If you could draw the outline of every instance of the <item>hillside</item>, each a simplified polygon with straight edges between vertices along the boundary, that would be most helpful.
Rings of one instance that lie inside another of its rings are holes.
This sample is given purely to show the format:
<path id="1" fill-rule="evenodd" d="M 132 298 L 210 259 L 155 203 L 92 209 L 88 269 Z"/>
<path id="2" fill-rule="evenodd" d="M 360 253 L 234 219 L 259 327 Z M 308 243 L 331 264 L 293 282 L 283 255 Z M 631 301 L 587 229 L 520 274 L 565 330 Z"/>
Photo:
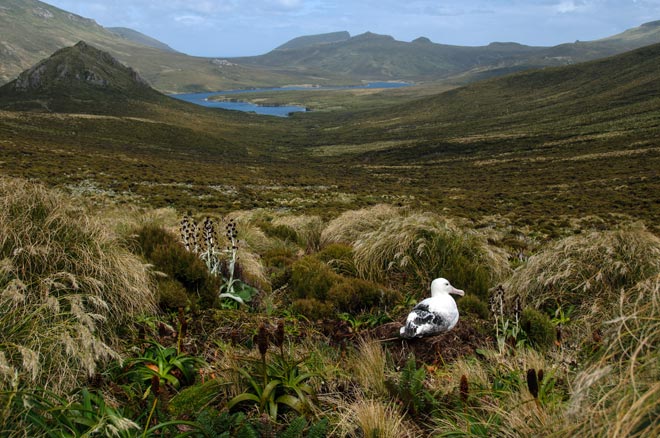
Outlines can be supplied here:
<path id="1" fill-rule="evenodd" d="M 390 36 L 367 33 L 346 39 L 344 33 L 328 34 L 298 38 L 264 55 L 235 59 L 238 63 L 264 67 L 295 69 L 299 71 L 324 71 L 367 80 L 383 80 L 394 79 L 416 81 L 425 81 L 443 79 L 459 83 L 473 82 L 485 78 L 504 75 L 517 71 L 547 66 L 568 65 L 610 56 L 651 44 L 660 42 L 660 22 L 651 22 L 608 38 L 592 41 L 568 43 L 552 47 L 533 47 L 511 42 L 493 42 L 486 46 L 467 47 L 433 43 L 428 38 L 420 37 L 411 42 L 398 41 Z M 318 39 L 325 43 L 321 45 L 313 43 Z M 329 35 L 337 35 L 335 42 Z"/>
<path id="2" fill-rule="evenodd" d="M 30 109 L 59 112 L 110 114 L 126 116 L 142 114 L 146 103 L 178 106 L 178 102 L 156 91 L 134 70 L 125 66 L 109 54 L 99 50 L 82 41 L 71 47 L 62 49 L 20 74 L 18 78 L 0 87 L 0 108 L 25 110 Z"/>
<path id="3" fill-rule="evenodd" d="M 301 77 L 285 75 L 237 65 L 222 59 L 195 57 L 154 48 L 152 44 L 144 45 L 144 41 L 135 42 L 133 38 L 125 38 L 99 25 L 92 20 L 70 13 L 36 0 L 4 0 L 0 9 L 0 84 L 14 79 L 18 74 L 61 48 L 73 45 L 79 41 L 85 41 L 111 54 L 124 63 L 137 70 L 144 79 L 157 89 L 164 92 L 208 91 L 262 85 L 300 83 Z"/>
<path id="4" fill-rule="evenodd" d="M 654 200 L 660 192 L 660 151 L 657 144 L 660 130 L 660 45 L 653 45 L 610 58 L 572 66 L 551 68 L 521 73 L 474 84 L 435 96 L 375 111 L 353 112 L 347 115 L 314 113 L 306 115 L 310 132 L 307 143 L 313 145 L 311 153 L 337 163 L 351 163 L 352 172 L 372 175 L 372 187 L 388 182 L 457 214 L 473 214 L 477 211 L 529 216 L 588 214 L 598 211 L 644 216 L 655 223 L 660 214 L 660 206 Z"/>
<path id="5" fill-rule="evenodd" d="M 277 120 L 236 112 L 212 110 L 185 104 L 141 104 L 145 111 L 139 118 L 115 117 L 85 118 L 75 115 L 2 114 L 0 132 L 5 140 L 1 157 L 3 171 L 11 175 L 45 179 L 55 185 L 90 179 L 101 187 L 127 194 L 124 181 L 143 181 L 138 190 L 142 202 L 186 208 L 217 206 L 249 208 L 284 206 L 322 215 L 388 200 L 473 218 L 497 213 L 516 221 L 557 223 L 554 218 L 613 213 L 645 218 L 657 226 L 660 208 L 653 200 L 660 191 L 660 152 L 657 147 L 660 113 L 660 46 L 656 45 L 606 59 L 577 65 L 526 72 L 478 83 L 403 105 L 378 106 L 376 111 L 313 112 Z M 76 161 L 50 151 L 76 149 Z M 148 176 L 142 176 L 141 166 L 148 163 Z"/>
<path id="6" fill-rule="evenodd" d="M 344 30 L 339 32 L 335 32 L 315 35 L 297 37 L 274 49 L 275 50 L 290 50 L 313 46 L 333 43 L 346 41 L 346 40 L 350 39 L 350 34 Z"/>
<path id="7" fill-rule="evenodd" d="M 142 33 L 129 28 L 121 27 L 108 27 L 106 29 L 130 41 L 146 46 L 151 47 L 165 51 L 177 53 L 178 52 L 166 44 L 159 41 Z"/>

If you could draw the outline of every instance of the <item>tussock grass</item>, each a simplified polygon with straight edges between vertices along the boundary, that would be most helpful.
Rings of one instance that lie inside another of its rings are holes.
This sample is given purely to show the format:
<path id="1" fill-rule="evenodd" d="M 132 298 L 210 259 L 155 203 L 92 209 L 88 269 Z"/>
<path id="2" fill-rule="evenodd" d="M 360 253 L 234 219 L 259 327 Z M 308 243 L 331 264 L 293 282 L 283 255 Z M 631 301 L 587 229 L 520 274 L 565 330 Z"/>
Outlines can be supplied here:
<path id="1" fill-rule="evenodd" d="M 282 216 L 278 217 L 273 220 L 273 225 L 281 225 L 286 226 L 292 229 L 296 232 L 298 239 L 298 244 L 308 251 L 318 251 L 321 244 L 321 238 L 324 224 L 321 218 L 317 216 L 300 215 L 302 216 Z"/>
<path id="2" fill-rule="evenodd" d="M 382 220 L 372 229 L 358 235 L 354 243 L 354 260 L 359 276 L 381 282 L 391 278 L 404 277 L 418 290 L 426 290 L 433 279 L 439 277 L 447 277 L 454 284 L 470 293 L 483 298 L 490 287 L 508 272 L 508 263 L 506 255 L 500 250 L 490 246 L 484 237 L 474 232 L 463 229 L 450 220 L 431 213 L 405 213 L 399 212 Z"/>
<path id="3" fill-rule="evenodd" d="M 339 422 L 334 436 L 357 437 L 402 438 L 419 436 L 417 431 L 410 425 L 404 422 L 404 416 L 395 405 L 377 400 L 365 398 L 364 396 L 359 396 L 356 401 L 341 406 L 342 416 Z"/>
<path id="4" fill-rule="evenodd" d="M 576 306 L 571 319 L 580 324 L 571 324 L 576 336 L 591 336 L 593 330 L 600 328 L 602 321 L 613 317 L 621 290 L 628 290 L 638 283 L 660 273 L 660 239 L 645 229 L 643 225 L 638 223 L 608 231 L 596 231 L 564 238 L 533 256 L 504 283 L 507 301 L 511 302 L 519 295 L 524 305 L 552 311 L 561 306 L 565 310 L 570 306 Z"/>
<path id="5" fill-rule="evenodd" d="M 570 403 L 569 414 L 563 428 L 555 436 L 616 437 L 643 437 L 660 435 L 660 354 L 657 346 L 660 345 L 660 273 L 620 293 L 617 316 L 606 323 L 608 341 L 605 353 L 580 372 L 575 381 L 575 387 Z"/>
<path id="6" fill-rule="evenodd" d="M 4 369 L 13 368 L 21 378 L 57 392 L 63 391 L 80 384 L 80 380 L 95 373 L 100 362 L 119 357 L 117 331 L 139 315 L 155 310 L 154 294 L 147 268 L 133 255 L 98 221 L 72 205 L 64 195 L 22 180 L 0 179 L 0 327 L 0 349 Z"/>
<path id="7" fill-rule="evenodd" d="M 334 220 L 330 221 L 322 233 L 321 238 L 321 245 L 325 246 L 331 243 L 339 243 L 354 244 L 362 234 L 378 229 L 382 222 L 388 219 L 398 216 L 398 211 L 395 207 L 385 204 L 379 204 L 369 208 L 357 210 L 346 211 Z"/>
<path id="8" fill-rule="evenodd" d="M 381 343 L 377 340 L 362 339 L 357 346 L 355 353 L 351 356 L 349 366 L 356 381 L 365 393 L 377 396 L 384 396 L 388 394 L 387 388 L 385 383 L 387 379 L 387 357 Z"/>

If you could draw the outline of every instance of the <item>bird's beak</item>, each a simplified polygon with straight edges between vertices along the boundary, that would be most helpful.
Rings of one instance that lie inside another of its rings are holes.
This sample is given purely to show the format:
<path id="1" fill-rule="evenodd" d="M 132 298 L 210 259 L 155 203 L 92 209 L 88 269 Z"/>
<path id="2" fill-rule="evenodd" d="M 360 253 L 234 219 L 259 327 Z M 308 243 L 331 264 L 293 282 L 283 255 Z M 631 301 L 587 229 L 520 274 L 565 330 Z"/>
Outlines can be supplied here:
<path id="1" fill-rule="evenodd" d="M 459 289 L 453 288 L 451 289 L 453 289 L 450 293 L 461 296 L 464 296 L 464 291 Z"/>

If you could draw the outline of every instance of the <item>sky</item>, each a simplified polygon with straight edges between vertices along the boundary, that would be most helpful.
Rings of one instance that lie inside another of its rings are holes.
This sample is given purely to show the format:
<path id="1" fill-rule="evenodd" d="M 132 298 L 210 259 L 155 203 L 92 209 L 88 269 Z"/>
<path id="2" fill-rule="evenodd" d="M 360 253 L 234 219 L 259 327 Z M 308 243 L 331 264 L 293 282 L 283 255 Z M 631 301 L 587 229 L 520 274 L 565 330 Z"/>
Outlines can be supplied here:
<path id="1" fill-rule="evenodd" d="M 346 30 L 353 36 L 369 31 L 393 36 L 396 40 L 407 41 L 423 36 L 436 43 L 472 46 L 485 45 L 493 41 L 512 42 L 538 46 L 549 46 L 577 40 L 588 41 L 613 35 L 646 22 L 660 20 L 660 0 L 350 0 L 85 0 L 45 0 L 49 4 L 94 20 L 106 27 L 129 27 L 162 41 L 177 50 L 192 55 L 218 57 L 246 56 L 264 54 L 294 37 Z"/>

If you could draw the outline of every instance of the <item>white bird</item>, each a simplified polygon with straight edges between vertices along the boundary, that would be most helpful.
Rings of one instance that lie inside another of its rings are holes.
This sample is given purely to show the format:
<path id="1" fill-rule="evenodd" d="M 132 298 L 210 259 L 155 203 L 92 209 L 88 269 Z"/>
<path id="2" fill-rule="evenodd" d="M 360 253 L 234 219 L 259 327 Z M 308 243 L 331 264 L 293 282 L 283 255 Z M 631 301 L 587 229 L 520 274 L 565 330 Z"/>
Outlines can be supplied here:
<path id="1" fill-rule="evenodd" d="M 430 336 L 451 330 L 457 324 L 459 317 L 458 309 L 454 300 L 449 294 L 464 295 L 464 291 L 453 287 L 448 280 L 441 278 L 437 278 L 431 282 L 431 297 L 425 299 L 416 305 L 408 315 L 405 326 L 401 327 L 400 332 L 401 337 L 409 339 L 417 337 Z"/>

